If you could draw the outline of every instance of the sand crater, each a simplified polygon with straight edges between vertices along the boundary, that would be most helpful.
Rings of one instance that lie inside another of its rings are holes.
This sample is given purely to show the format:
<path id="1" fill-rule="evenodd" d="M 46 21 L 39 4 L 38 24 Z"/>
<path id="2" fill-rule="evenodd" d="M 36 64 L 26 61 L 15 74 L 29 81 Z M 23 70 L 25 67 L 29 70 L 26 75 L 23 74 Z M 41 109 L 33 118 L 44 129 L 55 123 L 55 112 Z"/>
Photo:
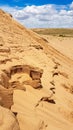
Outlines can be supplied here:
<path id="1" fill-rule="evenodd" d="M 29 85 L 35 89 L 39 89 L 42 88 L 41 79 L 43 72 L 43 70 L 38 68 L 27 65 L 14 65 L 7 69 L 3 69 L 1 73 L 0 74 L 0 87 L 1 85 L 0 89 L 1 89 L 0 93 L 2 101 L 1 100 L 1 105 L 6 107 L 10 108 L 13 103 L 13 90 L 16 89 L 21 89 L 25 91 L 26 91 L 27 88 L 25 88 L 25 84 L 27 86 Z"/>

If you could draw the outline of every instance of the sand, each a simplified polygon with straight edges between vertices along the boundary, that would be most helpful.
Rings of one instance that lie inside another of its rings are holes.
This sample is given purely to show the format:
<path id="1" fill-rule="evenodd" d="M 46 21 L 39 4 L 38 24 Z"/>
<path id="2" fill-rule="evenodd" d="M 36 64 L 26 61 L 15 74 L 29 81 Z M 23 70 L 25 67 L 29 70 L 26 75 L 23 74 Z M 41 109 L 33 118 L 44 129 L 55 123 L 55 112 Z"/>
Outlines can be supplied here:
<path id="1" fill-rule="evenodd" d="M 47 42 L 43 37 L 39 35 L 28 29 L 27 29 L 14 20 L 9 14 L 7 14 L 1 10 L 0 11 L 0 105 L 9 109 L 15 114 L 15 117 L 19 124 L 20 130 L 50 130 L 73 130 L 73 61 L 72 52 L 67 53 L 66 49 L 67 50 L 69 50 L 68 46 L 65 45 L 63 40 L 63 45 L 67 47 L 62 49 L 61 45 L 57 46 L 56 42 L 58 41 L 59 43 L 59 39 L 49 37 Z M 72 39 L 70 39 L 69 43 L 71 43 Z M 72 44 L 70 44 L 70 48 L 72 48 Z M 55 47 L 53 44 L 51 43 L 55 43 Z"/>
<path id="2" fill-rule="evenodd" d="M 42 37 L 44 37 L 47 41 L 48 39 L 48 44 L 55 48 L 56 49 L 60 52 L 73 60 L 73 37 L 63 37 L 48 35 L 42 35 Z"/>

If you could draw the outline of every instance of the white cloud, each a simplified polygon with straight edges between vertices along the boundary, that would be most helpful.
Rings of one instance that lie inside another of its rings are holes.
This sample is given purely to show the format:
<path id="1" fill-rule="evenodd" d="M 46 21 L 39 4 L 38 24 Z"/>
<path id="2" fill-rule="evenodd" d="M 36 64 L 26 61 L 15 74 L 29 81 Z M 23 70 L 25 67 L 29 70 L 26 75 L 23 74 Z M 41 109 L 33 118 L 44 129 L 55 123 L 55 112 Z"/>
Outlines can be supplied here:
<path id="1" fill-rule="evenodd" d="M 39 28 L 43 27 L 41 28 L 48 27 L 52 27 L 50 28 L 57 27 L 55 28 L 60 27 L 58 28 L 63 27 L 69 27 L 67 28 L 73 27 L 73 2 L 69 5 L 59 5 L 61 6 L 50 4 L 39 6 L 31 5 L 33 6 L 28 6 L 28 5 L 25 7 L 21 8 L 17 7 L 13 8 L 8 6 L 2 6 L 1 8 L 8 12 L 12 14 L 15 19 L 16 19 L 25 26 L 28 27 L 32 27 L 33 29 L 33 27 L 37 28 L 41 27 Z"/>
<path id="2" fill-rule="evenodd" d="M 73 11 L 73 1 L 70 5 L 70 7 Z"/>

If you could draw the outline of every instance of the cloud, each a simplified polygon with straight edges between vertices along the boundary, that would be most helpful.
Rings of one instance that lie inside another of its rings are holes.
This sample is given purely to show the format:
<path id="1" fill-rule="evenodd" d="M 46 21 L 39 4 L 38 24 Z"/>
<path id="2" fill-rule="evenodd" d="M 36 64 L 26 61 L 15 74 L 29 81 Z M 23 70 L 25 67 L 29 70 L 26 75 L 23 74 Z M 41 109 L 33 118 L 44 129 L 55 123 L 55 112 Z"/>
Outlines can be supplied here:
<path id="1" fill-rule="evenodd" d="M 52 28 L 55 27 L 53 28 L 57 27 L 55 28 L 60 27 L 58 28 L 62 27 L 66 27 L 69 28 L 73 27 L 73 2 L 69 5 L 60 5 L 50 4 L 38 6 L 34 5 L 23 7 L 19 8 L 21 7 L 16 7 L 2 6 L 1 8 L 8 12 L 12 14 L 14 18 L 20 22 L 22 24 L 27 27 L 34 28 L 50 28 L 48 27 Z"/>
<path id="2" fill-rule="evenodd" d="M 73 11 L 73 1 L 70 5 L 70 7 Z"/>

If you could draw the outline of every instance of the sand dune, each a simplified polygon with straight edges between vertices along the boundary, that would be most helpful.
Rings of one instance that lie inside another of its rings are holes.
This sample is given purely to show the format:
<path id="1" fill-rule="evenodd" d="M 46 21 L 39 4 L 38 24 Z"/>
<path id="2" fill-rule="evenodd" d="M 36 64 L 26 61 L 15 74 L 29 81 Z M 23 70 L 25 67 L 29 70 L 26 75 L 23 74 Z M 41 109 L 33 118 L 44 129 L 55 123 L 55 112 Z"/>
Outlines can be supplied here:
<path id="1" fill-rule="evenodd" d="M 30 130 L 54 130 L 52 129 L 59 130 L 73 130 L 73 59 L 68 54 L 67 56 L 66 48 L 62 53 L 62 49 L 59 45 L 59 47 L 55 47 L 48 43 L 49 40 L 47 41 L 43 38 L 37 34 L 30 30 L 25 28 L 14 20 L 10 15 L 0 10 L 0 105 L 9 109 L 15 114 L 14 118 L 18 121 L 20 129 L 21 130 L 25 130 L 23 129 Z M 5 130 L 1 128 L 1 126 L 0 125 L 0 130 Z M 1 118 L 0 123 L 2 120 Z"/>
<path id="2" fill-rule="evenodd" d="M 63 37 L 53 36 L 45 35 L 47 36 L 43 35 L 42 36 L 47 39 L 49 43 L 47 44 L 49 44 L 62 53 L 68 57 L 72 59 L 73 59 L 73 37 Z"/>

